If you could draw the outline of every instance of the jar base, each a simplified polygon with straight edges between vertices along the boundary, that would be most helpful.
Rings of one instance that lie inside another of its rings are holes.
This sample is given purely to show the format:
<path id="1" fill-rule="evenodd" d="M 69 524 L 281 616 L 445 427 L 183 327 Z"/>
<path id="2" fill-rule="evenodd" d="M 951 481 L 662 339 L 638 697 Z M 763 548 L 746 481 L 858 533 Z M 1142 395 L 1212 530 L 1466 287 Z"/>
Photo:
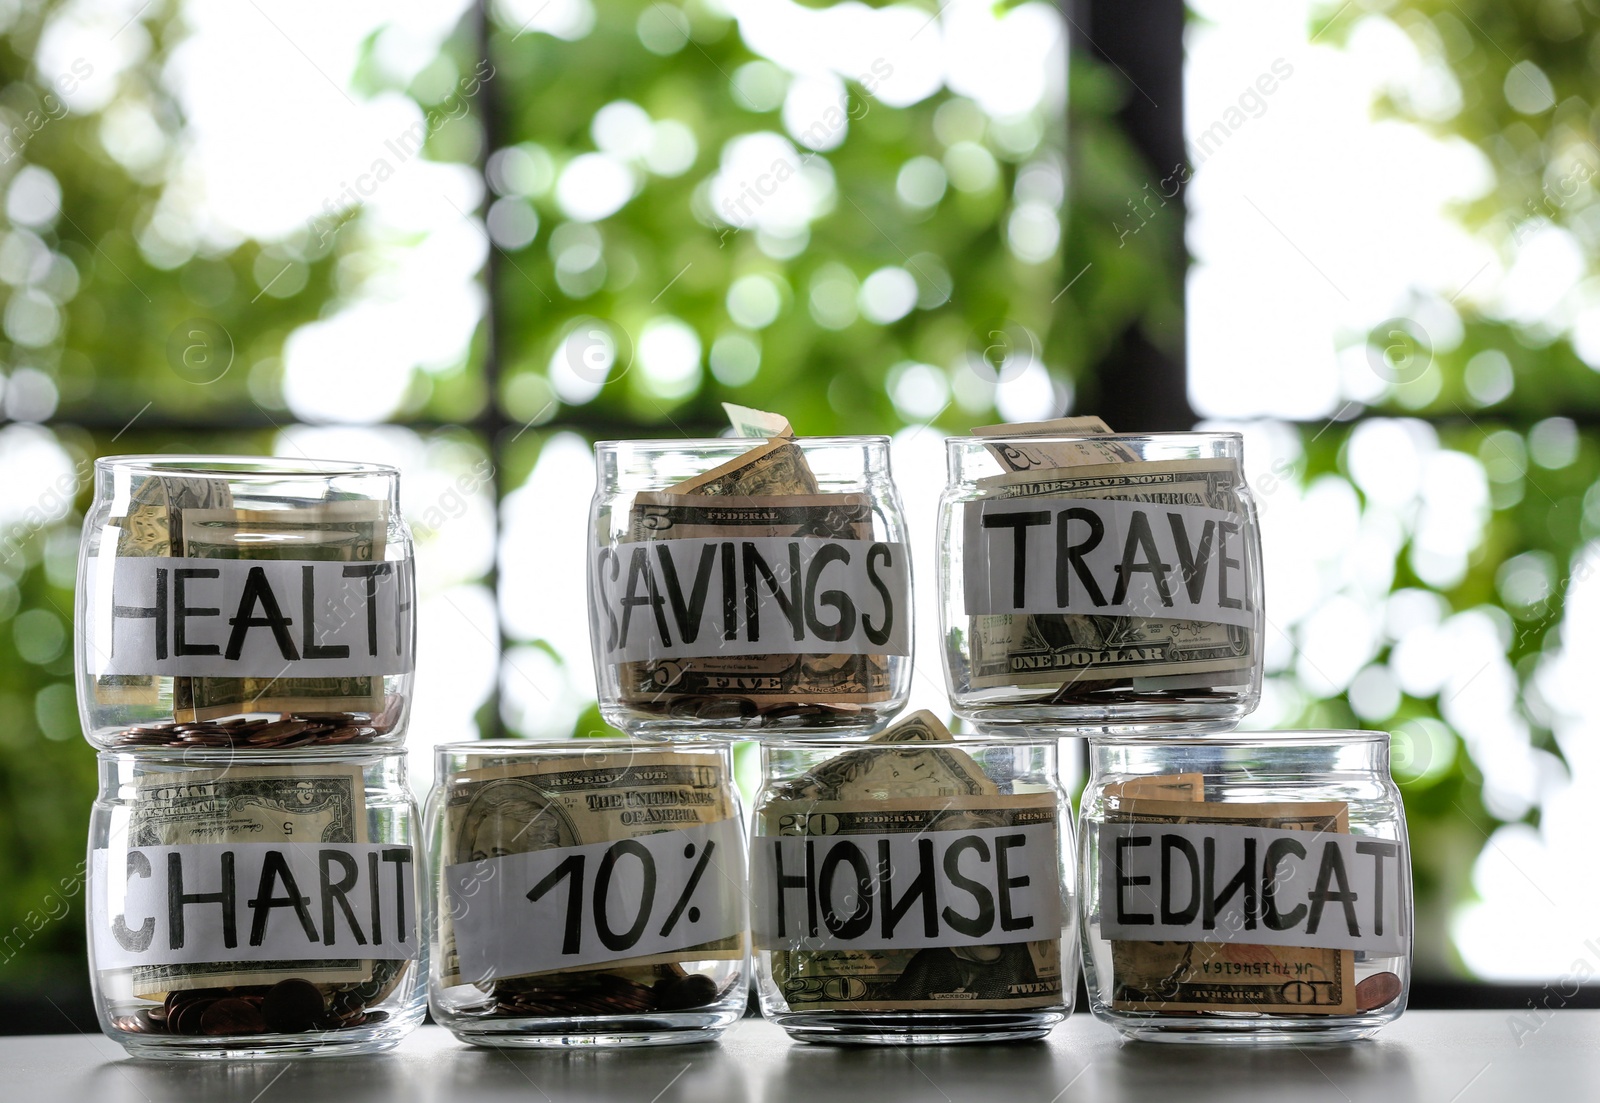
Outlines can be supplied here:
<path id="1" fill-rule="evenodd" d="M 719 1039 L 724 1030 L 740 1017 L 739 1010 L 713 1013 L 672 1013 L 637 1017 L 609 1016 L 548 1018 L 532 1017 L 458 1018 L 442 1022 L 458 1040 L 469 1044 L 490 1047 L 562 1049 L 587 1048 L 630 1048 L 711 1043 Z"/>
<path id="2" fill-rule="evenodd" d="M 1042 1039 L 1067 1016 L 1064 1010 L 968 1013 L 913 1011 L 857 1012 L 844 1011 L 776 1012 L 768 1010 L 765 1016 L 786 1031 L 793 1039 L 809 1043 L 839 1045 L 940 1045 L 994 1043 Z"/>
<path id="3" fill-rule="evenodd" d="M 660 715 L 602 708 L 602 715 L 607 723 L 640 740 L 670 742 L 689 740 L 752 741 L 813 738 L 858 741 L 880 732 L 889 725 L 894 713 L 886 711 L 869 717 L 853 714 L 832 719 L 824 717 L 790 718 L 773 720 L 753 719 L 715 719 L 676 718 Z"/>
<path id="4" fill-rule="evenodd" d="M 1242 1017 L 1223 1020 L 1179 1020 L 1172 1018 L 1129 1017 L 1096 1011 L 1095 1017 L 1110 1026 L 1127 1040 L 1154 1043 L 1235 1046 L 1298 1046 L 1348 1043 L 1370 1038 L 1399 1014 L 1365 1015 L 1316 1020 L 1291 1020 L 1280 1017 Z"/>
<path id="5" fill-rule="evenodd" d="M 110 1034 L 132 1057 L 163 1060 L 269 1060 L 348 1056 L 379 1052 L 393 1047 L 415 1028 L 418 1022 L 410 1022 L 379 1033 L 365 1033 L 358 1037 L 336 1037 L 332 1032 L 274 1036 L 266 1035 L 246 1035 L 207 1037 L 144 1035 L 116 1032 Z"/>

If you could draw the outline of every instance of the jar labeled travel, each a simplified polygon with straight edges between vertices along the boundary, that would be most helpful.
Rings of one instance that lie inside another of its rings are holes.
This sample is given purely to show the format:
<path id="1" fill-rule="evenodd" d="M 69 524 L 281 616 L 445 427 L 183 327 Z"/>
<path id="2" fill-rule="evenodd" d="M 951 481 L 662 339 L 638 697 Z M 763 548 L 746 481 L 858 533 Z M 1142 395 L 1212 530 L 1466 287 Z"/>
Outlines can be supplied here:
<path id="1" fill-rule="evenodd" d="M 590 617 L 600 708 L 607 721 L 636 735 L 681 730 L 723 730 L 759 738 L 768 732 L 867 732 L 881 727 L 907 699 L 911 667 L 911 571 L 901 507 L 890 476 L 888 439 L 883 437 L 775 438 L 604 442 L 596 445 L 598 477 L 591 518 Z"/>
<path id="2" fill-rule="evenodd" d="M 745 1011 L 748 978 L 744 836 L 732 774 L 731 747 L 724 743 L 644 744 L 626 740 L 569 740 L 560 742 L 492 741 L 442 745 L 427 814 L 434 898 L 431 993 L 434 1018 L 464 1041 L 497 1046 L 654 1045 L 711 1040 Z"/>
<path id="3" fill-rule="evenodd" d="M 91 976 L 103 1031 L 135 1055 L 155 1057 L 269 1057 L 361 1052 L 389 1047 L 420 1023 L 426 1011 L 417 825 L 401 751 L 353 752 L 306 748 L 289 754 L 151 750 L 100 753 L 101 789 L 90 828 L 88 923 Z"/>
<path id="4" fill-rule="evenodd" d="M 1077 972 L 1070 805 L 1056 777 L 1056 742 L 954 740 L 933 715 L 919 712 L 863 744 L 846 748 L 816 740 L 771 741 L 762 746 L 764 778 L 753 823 L 751 902 L 759 994 L 764 1013 L 799 1040 L 861 1044 L 937 1044 L 1039 1038 L 1070 1011 Z"/>
<path id="5" fill-rule="evenodd" d="M 1241 437 L 1235 433 L 1114 434 L 1082 430 L 1088 417 L 1034 426 L 997 426 L 984 435 L 947 440 L 949 479 L 940 512 L 940 580 L 946 673 L 954 712 L 990 731 L 1007 724 L 1049 725 L 1059 730 L 1155 730 L 1165 726 L 1225 728 L 1255 708 L 1261 687 L 1263 606 L 1260 539 L 1241 464 Z"/>
<path id="6" fill-rule="evenodd" d="M 413 679 L 414 583 L 411 539 L 398 509 L 398 472 L 382 465 L 274 458 L 128 456 L 96 460 L 95 501 L 85 521 L 77 588 L 77 665 L 80 712 L 86 738 L 101 748 L 206 747 L 248 751 L 400 741 Z"/>
<path id="7" fill-rule="evenodd" d="M 1380 731 L 1238 733 L 1169 741 L 1115 736 L 1091 737 L 1093 773 L 1082 803 L 1082 924 L 1086 979 L 1093 1013 L 1128 1037 L 1164 1040 L 1284 1042 L 1362 1039 L 1400 1016 L 1406 1004 L 1412 954 L 1411 864 L 1403 807 L 1389 772 L 1389 735 Z"/>

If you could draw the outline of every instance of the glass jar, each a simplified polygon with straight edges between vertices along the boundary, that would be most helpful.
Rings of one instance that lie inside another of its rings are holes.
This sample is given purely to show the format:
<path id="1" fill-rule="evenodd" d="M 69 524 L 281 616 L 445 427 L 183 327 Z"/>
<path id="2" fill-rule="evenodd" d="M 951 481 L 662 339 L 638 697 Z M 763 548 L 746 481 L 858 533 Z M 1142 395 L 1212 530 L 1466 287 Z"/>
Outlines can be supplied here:
<path id="1" fill-rule="evenodd" d="M 396 743 L 402 740 L 411 691 L 415 639 L 412 541 L 399 511 L 397 470 L 383 465 L 280 458 L 123 456 L 95 461 L 95 500 L 85 520 L 77 584 L 76 663 L 80 712 L 85 736 L 99 748 L 228 748 L 255 753 L 296 747 Z"/>
<path id="2" fill-rule="evenodd" d="M 729 744 L 586 739 L 554 742 L 486 741 L 441 745 L 426 814 L 433 896 L 431 998 L 434 1018 L 465 1042 L 496 1046 L 635 1046 L 710 1041 L 745 1012 L 749 975 L 743 827 Z"/>
<path id="3" fill-rule="evenodd" d="M 863 733 L 881 728 L 906 702 L 911 674 L 911 567 L 901 506 L 890 474 L 888 438 L 882 437 L 604 441 L 595 446 L 598 474 L 591 514 L 589 608 L 600 711 L 608 722 L 632 734 L 723 731 L 751 739 L 774 733 Z"/>
<path id="4" fill-rule="evenodd" d="M 1092 774 L 1082 799 L 1082 927 L 1086 981 L 1093 1013 L 1129 1038 L 1264 1043 L 1344 1040 L 1368 1037 L 1403 1013 L 1409 986 L 1413 931 L 1409 847 L 1402 801 L 1389 772 L 1389 734 L 1364 730 L 1209 734 L 1188 740 L 1091 736 Z"/>
<path id="5" fill-rule="evenodd" d="M 763 783 L 756 802 L 751 857 L 751 907 L 758 991 L 764 1014 L 798 1040 L 852 1044 L 940 1044 L 1040 1038 L 1071 1011 L 1077 970 L 1072 833 L 1069 799 L 1058 783 L 1056 742 L 995 741 L 869 742 L 846 747 L 817 740 L 776 740 L 762 745 Z"/>
<path id="6" fill-rule="evenodd" d="M 1254 709 L 1260 697 L 1263 617 L 1261 553 L 1255 510 L 1241 467 L 1242 440 L 1238 433 L 1141 434 L 948 438 L 948 482 L 940 508 L 940 587 L 946 675 L 953 711 L 987 731 L 1020 724 L 1070 732 L 1226 728 Z"/>
<path id="7" fill-rule="evenodd" d="M 236 1058 L 359 1053 L 392 1046 L 421 1022 L 426 1010 L 417 824 L 402 751 L 303 748 L 287 753 L 217 750 L 100 752 L 100 793 L 91 815 L 88 914 L 90 968 L 98 1014 L 104 1032 L 136 1056 Z"/>

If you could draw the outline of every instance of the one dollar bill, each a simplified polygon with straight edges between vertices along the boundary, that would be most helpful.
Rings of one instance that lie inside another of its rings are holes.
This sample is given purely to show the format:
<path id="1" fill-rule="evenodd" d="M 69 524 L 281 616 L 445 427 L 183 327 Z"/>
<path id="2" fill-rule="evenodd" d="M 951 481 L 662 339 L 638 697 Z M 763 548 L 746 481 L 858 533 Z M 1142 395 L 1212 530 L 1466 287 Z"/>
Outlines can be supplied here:
<path id="1" fill-rule="evenodd" d="M 293 766 L 241 766 L 145 775 L 141 778 L 128 829 L 129 848 L 241 843 L 369 843 L 362 771 L 357 765 L 311 763 Z M 134 967 L 132 980 L 135 995 L 159 1000 L 167 991 L 272 984 L 291 977 L 321 984 L 355 984 L 373 979 L 374 963 L 357 959 L 237 963 L 223 962 Z"/>
<path id="2" fill-rule="evenodd" d="M 1260 645 L 1255 632 L 1246 627 L 1189 620 L 1084 614 L 977 614 L 968 618 L 966 646 L 953 639 L 951 645 L 969 664 L 969 684 L 976 689 L 1013 686 L 1044 687 L 1058 703 L 1101 690 L 1106 683 L 1130 684 L 1140 690 L 1140 679 L 1161 679 L 1153 688 L 1178 688 L 1186 678 L 1198 689 L 1246 679 Z M 1239 512 L 1239 467 L 1229 460 L 1181 460 L 1137 463 L 1109 463 L 1026 471 L 984 479 L 980 485 L 988 497 L 1122 500 L 1164 505 L 1187 505 Z"/>
<path id="3" fill-rule="evenodd" d="M 388 523 L 387 503 L 355 499 L 293 509 L 182 509 L 178 515 L 181 553 L 188 558 L 308 561 L 374 562 L 383 559 Z M 371 675 L 329 677 L 181 677 L 174 681 L 174 718 L 182 722 L 198 722 L 239 713 L 343 712 L 376 715 L 384 711 L 383 677 Z"/>

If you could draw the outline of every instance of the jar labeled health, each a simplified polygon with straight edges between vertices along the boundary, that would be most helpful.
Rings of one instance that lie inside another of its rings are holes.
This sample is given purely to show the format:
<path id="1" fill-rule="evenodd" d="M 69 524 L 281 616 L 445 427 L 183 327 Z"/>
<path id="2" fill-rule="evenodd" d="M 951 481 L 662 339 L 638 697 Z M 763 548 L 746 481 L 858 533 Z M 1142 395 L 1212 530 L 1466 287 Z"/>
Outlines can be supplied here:
<path id="1" fill-rule="evenodd" d="M 398 507 L 398 472 L 384 465 L 276 458 L 125 456 L 96 460 L 95 501 L 85 521 L 77 585 L 77 667 L 80 713 L 86 738 L 100 748 L 206 748 L 254 751 L 399 742 L 404 732 L 415 652 L 412 543 Z"/>
<path id="2" fill-rule="evenodd" d="M 988 731 L 1016 724 L 1070 731 L 1158 730 L 1164 727 L 1224 729 L 1255 708 L 1261 691 L 1263 606 L 1260 537 L 1241 463 L 1241 439 L 1238 433 L 1162 433 L 1158 434 L 978 436 L 947 439 L 948 483 L 940 509 L 940 588 L 947 682 L 953 710 Z"/>
<path id="3" fill-rule="evenodd" d="M 744 838 L 729 744 L 586 739 L 555 742 L 485 741 L 441 746 L 427 813 L 433 895 L 431 998 L 434 1018 L 464 1041 L 495 1046 L 627 1046 L 708 1041 L 743 1014 L 747 999 L 749 954 L 744 896 Z"/>
<path id="4" fill-rule="evenodd" d="M 762 745 L 763 783 L 753 823 L 751 900 L 759 996 L 764 1013 L 798 1040 L 851 1044 L 934 1044 L 1041 1038 L 1070 1011 L 1077 972 L 1070 806 L 1056 779 L 1056 742 L 950 741 L 930 715 L 918 714 L 884 734 L 895 738 L 846 747 L 814 740 L 771 741 Z"/>
<path id="5" fill-rule="evenodd" d="M 1092 777 L 1082 799 L 1082 926 L 1086 980 L 1093 1013 L 1128 1037 L 1153 1040 L 1260 1042 L 1341 1041 L 1369 1036 L 1401 1014 L 1406 1004 L 1412 956 L 1411 864 L 1403 806 L 1389 770 L 1389 735 L 1380 731 L 1213 733 L 1188 740 L 1091 736 Z"/>
<path id="6" fill-rule="evenodd" d="M 613 441 L 596 444 L 597 487 L 592 509 L 589 587 L 591 631 L 600 708 L 607 721 L 637 736 L 693 728 L 761 738 L 767 733 L 862 733 L 878 729 L 906 702 L 911 672 L 911 569 L 901 508 L 890 473 L 887 437 L 782 438 L 661 441 Z"/>
<path id="7" fill-rule="evenodd" d="M 401 751 L 302 749 L 284 755 L 258 751 L 246 756 L 216 750 L 103 752 L 90 832 L 88 921 L 91 976 L 102 1030 L 136 1056 L 237 1058 L 360 1053 L 390 1047 L 422 1022 L 426 1008 L 417 824 Z"/>

